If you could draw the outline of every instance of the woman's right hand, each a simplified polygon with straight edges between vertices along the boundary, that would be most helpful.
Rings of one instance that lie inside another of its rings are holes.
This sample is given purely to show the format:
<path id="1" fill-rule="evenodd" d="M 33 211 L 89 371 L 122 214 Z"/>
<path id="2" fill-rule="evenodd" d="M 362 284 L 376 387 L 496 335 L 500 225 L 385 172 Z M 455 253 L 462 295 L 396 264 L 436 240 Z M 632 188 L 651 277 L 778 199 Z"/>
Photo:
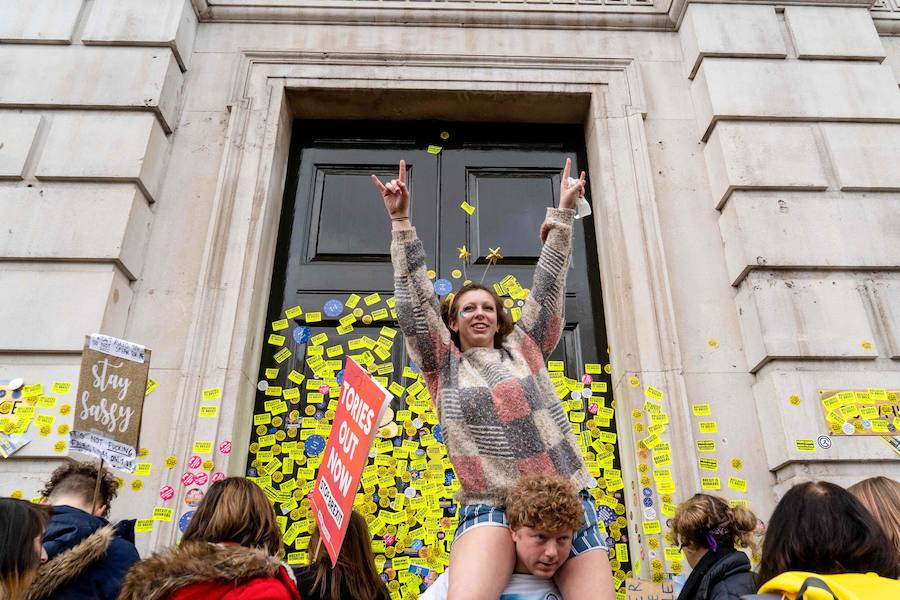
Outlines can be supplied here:
<path id="1" fill-rule="evenodd" d="M 409 211 L 410 195 L 406 183 L 406 164 L 404 160 L 401 160 L 399 166 L 399 173 L 398 178 L 392 180 L 386 184 L 383 184 L 376 175 L 372 174 L 371 178 L 381 193 L 386 210 L 393 221 L 408 219 L 409 215 Z"/>

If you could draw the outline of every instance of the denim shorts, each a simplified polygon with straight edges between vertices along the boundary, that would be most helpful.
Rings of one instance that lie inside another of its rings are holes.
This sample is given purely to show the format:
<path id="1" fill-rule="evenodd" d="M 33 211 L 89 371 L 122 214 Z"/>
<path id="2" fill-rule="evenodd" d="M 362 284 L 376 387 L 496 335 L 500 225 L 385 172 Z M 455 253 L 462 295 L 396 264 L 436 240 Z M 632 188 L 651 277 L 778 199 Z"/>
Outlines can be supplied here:
<path id="1" fill-rule="evenodd" d="M 583 508 L 584 525 L 575 533 L 569 555 L 569 559 L 590 550 L 607 548 L 598 526 L 596 504 L 593 498 L 585 489 L 579 492 Z M 468 504 L 460 506 L 458 525 L 454 537 L 454 541 L 470 530 L 482 526 L 489 526 L 508 527 L 508 523 L 504 508 L 483 504 Z"/>

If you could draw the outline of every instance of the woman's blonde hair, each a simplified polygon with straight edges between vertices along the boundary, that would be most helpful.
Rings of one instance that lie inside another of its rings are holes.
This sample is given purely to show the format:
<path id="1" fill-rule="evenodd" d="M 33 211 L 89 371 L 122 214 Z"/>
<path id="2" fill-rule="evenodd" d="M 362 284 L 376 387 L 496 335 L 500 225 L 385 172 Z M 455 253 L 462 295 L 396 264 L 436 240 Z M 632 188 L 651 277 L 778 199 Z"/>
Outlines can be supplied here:
<path id="1" fill-rule="evenodd" d="M 322 598 L 329 592 L 328 600 L 341 600 L 343 586 L 355 600 L 388 600 L 390 595 L 376 568 L 371 545 L 371 534 L 364 518 L 357 512 L 351 511 L 347 531 L 338 556 L 337 564 L 333 567 L 328 553 L 320 541 L 320 534 L 316 526 L 309 540 L 308 550 L 311 562 L 316 569 L 312 592 Z"/>
<path id="2" fill-rule="evenodd" d="M 680 504 L 676 510 L 671 526 L 676 541 L 679 545 L 697 548 L 708 548 L 714 551 L 720 546 L 727 547 L 756 549 L 756 541 L 753 533 L 757 526 L 757 517 L 752 511 L 741 506 L 730 506 L 727 501 L 719 497 L 705 494 L 695 494 L 692 498 Z"/>
<path id="3" fill-rule="evenodd" d="M 182 543 L 195 541 L 214 543 L 232 542 L 250 548 L 261 548 L 267 550 L 270 555 L 278 556 L 283 552 L 281 534 L 276 522 L 274 508 L 260 488 L 248 479 L 240 477 L 230 477 L 217 482 L 211 486 L 190 520 L 182 538 Z"/>
<path id="4" fill-rule="evenodd" d="M 900 482 L 883 476 L 878 476 L 863 480 L 849 487 L 848 491 L 858 498 L 881 526 L 884 532 L 894 547 L 898 557 L 900 557 Z"/>

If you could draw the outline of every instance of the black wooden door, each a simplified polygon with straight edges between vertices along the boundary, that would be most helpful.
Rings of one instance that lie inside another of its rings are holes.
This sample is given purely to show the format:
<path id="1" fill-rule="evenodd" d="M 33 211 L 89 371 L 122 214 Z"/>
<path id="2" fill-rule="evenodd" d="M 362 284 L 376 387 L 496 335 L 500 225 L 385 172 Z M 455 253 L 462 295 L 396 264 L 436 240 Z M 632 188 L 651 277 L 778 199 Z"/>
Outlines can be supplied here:
<path id="1" fill-rule="evenodd" d="M 327 402 L 335 381 L 325 381 L 318 387 L 309 360 L 337 360 L 358 350 L 363 335 L 372 340 L 384 339 L 397 329 L 389 303 L 393 283 L 389 252 L 390 226 L 380 196 L 368 177 L 373 172 L 384 181 L 396 177 L 398 161 L 405 158 L 412 197 L 411 218 L 423 242 L 435 280 L 447 280 L 455 290 L 467 279 L 491 285 L 514 278 L 524 288 L 529 288 L 540 249 L 538 234 L 547 206 L 558 205 L 560 179 L 566 158 L 573 159 L 573 174 L 587 167 L 581 127 L 564 125 L 453 124 L 433 122 L 296 122 L 294 132 L 269 305 L 269 322 L 259 374 L 260 385 L 247 475 L 258 476 L 272 470 L 268 454 L 259 459 L 260 437 L 275 434 L 280 443 L 295 441 L 302 446 L 318 420 L 328 421 Z M 586 363 L 603 364 L 607 372 L 594 373 L 595 398 L 603 408 L 612 404 L 593 219 L 576 221 L 571 268 L 568 275 L 565 335 L 550 360 L 562 362 L 568 377 L 581 378 Z M 374 371 L 398 382 L 409 363 L 402 342 L 383 346 Z M 306 490 L 313 475 L 302 455 L 289 467 L 279 467 L 272 481 L 280 486 L 293 477 Z M 294 386 L 303 388 L 300 397 L 284 395 L 290 411 L 275 418 L 266 417 L 274 397 Z M 312 349 L 310 337 L 328 335 L 327 349 Z M 490 248 L 498 248 L 504 259 L 489 267 L 487 258 Z M 301 306 L 304 314 L 284 324 L 286 309 Z M 419 435 L 414 429 L 400 429 L 394 442 Z M 620 519 L 614 541 L 622 542 L 627 531 Z M 521 301 L 511 296 L 504 300 L 511 311 L 519 308 Z M 406 396 L 394 400 L 393 411 L 406 409 Z M 289 501 L 286 512 L 293 520 L 300 515 Z M 459 258 L 462 245 L 472 254 L 466 261 Z M 342 335 L 336 328 L 351 325 L 353 331 Z M 583 402 L 571 410 L 585 412 L 588 402 Z M 603 431 L 615 431 L 613 420 Z M 305 335 L 291 335 L 305 327 Z M 379 497 L 380 507 L 391 506 Z"/>

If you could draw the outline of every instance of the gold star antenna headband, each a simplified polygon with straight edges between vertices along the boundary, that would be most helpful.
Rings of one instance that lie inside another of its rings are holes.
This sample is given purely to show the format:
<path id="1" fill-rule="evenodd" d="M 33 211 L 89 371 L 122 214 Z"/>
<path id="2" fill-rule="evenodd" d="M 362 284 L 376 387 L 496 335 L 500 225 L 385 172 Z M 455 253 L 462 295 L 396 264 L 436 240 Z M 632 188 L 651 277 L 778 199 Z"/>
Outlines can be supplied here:
<path id="1" fill-rule="evenodd" d="M 486 274 L 491 265 L 495 264 L 499 260 L 504 257 L 500 254 L 500 245 L 496 248 L 489 248 L 489 252 L 487 256 L 487 264 L 483 273 L 480 283 L 483 284 Z"/>
<path id="2" fill-rule="evenodd" d="M 459 251 L 458 256 L 462 263 L 464 279 L 468 279 L 466 272 L 466 265 L 471 255 L 470 251 L 464 245 L 456 249 Z"/>

